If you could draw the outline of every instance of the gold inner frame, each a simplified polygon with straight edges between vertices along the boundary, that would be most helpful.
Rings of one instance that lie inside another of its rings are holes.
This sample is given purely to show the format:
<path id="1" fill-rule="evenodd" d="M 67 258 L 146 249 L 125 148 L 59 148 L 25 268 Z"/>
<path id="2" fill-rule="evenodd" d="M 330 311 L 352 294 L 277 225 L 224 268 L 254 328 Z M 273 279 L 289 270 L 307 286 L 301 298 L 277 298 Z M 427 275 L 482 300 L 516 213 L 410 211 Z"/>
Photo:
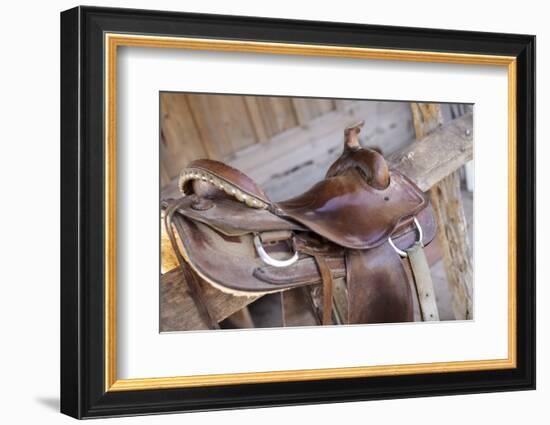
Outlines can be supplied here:
<path id="1" fill-rule="evenodd" d="M 105 377 L 105 391 L 121 391 L 278 382 L 413 374 L 504 369 L 516 368 L 516 240 L 516 63 L 516 57 L 504 56 L 384 49 L 298 44 L 171 37 L 106 33 L 104 41 L 105 45 L 105 188 Z M 316 56 L 399 61 L 502 66 L 507 67 L 508 77 L 508 298 L 508 357 L 503 359 L 372 366 L 224 374 L 128 379 L 117 379 L 116 366 L 116 266 L 117 262 L 116 249 L 116 142 L 117 52 L 119 46 L 241 52 L 291 55 Z"/>

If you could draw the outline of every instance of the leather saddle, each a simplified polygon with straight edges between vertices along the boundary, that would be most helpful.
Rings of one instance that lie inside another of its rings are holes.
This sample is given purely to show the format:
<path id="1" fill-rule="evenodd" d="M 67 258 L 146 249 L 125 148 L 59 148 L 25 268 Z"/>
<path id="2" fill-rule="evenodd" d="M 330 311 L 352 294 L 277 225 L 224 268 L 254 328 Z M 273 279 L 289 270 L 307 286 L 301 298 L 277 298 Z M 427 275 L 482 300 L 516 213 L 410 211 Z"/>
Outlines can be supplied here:
<path id="1" fill-rule="evenodd" d="M 410 282 L 411 273 L 405 258 L 410 247 L 428 245 L 435 236 L 436 226 L 429 198 L 405 176 L 389 167 L 382 155 L 373 150 L 361 147 L 358 138 L 361 125 L 345 129 L 343 154 L 329 169 L 325 178 L 300 196 L 281 202 L 273 202 L 254 181 L 241 172 L 220 162 L 206 159 L 192 161 L 180 174 L 179 187 L 184 197 L 165 203 L 165 224 L 195 301 L 209 326 L 216 329 L 217 324 L 211 317 L 196 275 L 222 291 L 240 295 L 260 294 L 286 291 L 294 288 L 315 286 L 323 289 L 318 323 L 327 325 L 333 323 L 334 281 L 339 279 L 344 281 L 347 294 L 346 316 L 340 321 L 347 324 L 403 322 L 414 320 L 415 291 Z"/>

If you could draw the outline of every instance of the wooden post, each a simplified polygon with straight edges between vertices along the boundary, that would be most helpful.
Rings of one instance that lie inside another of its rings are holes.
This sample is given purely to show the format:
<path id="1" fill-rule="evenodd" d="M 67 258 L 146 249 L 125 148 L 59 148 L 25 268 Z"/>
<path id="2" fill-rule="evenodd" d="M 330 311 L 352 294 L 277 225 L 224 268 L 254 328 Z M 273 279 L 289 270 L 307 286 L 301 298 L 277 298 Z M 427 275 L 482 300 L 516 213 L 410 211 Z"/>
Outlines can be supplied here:
<path id="1" fill-rule="evenodd" d="M 452 305 L 456 320 L 472 319 L 472 284 L 473 270 L 471 258 L 471 250 L 467 232 L 467 224 L 461 200 L 460 178 L 457 171 L 442 180 L 431 190 L 430 194 L 440 229 L 440 241 L 443 252 L 443 259 L 450 290 L 453 296 Z"/>
<path id="2" fill-rule="evenodd" d="M 452 295 L 452 305 L 455 318 L 461 320 L 472 318 L 472 279 L 473 275 L 470 244 L 468 238 L 466 221 L 462 203 L 460 184 L 460 176 L 458 171 L 454 171 L 441 179 L 430 191 L 430 195 L 439 229 L 439 241 L 442 248 L 443 259 L 450 291 Z M 441 110 L 439 104 L 433 104 L 411 103 L 415 131 L 417 140 L 423 139 L 439 127 L 442 123 Z M 466 129 L 466 133 L 472 129 Z"/>

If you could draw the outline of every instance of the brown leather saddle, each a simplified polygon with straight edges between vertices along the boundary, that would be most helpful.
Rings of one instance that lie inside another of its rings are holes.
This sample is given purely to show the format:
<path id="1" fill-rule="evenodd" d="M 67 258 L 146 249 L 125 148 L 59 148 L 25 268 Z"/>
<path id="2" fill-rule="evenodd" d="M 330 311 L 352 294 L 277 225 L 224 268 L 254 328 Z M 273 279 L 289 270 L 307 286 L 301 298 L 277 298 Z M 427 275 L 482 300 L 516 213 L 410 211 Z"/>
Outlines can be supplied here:
<path id="1" fill-rule="evenodd" d="M 325 178 L 301 195 L 283 202 L 272 202 L 254 181 L 239 171 L 220 162 L 204 159 L 193 161 L 181 173 L 178 185 L 184 196 L 166 204 L 165 217 L 167 230 L 199 309 L 213 329 L 219 325 L 211 318 L 196 275 L 220 290 L 238 295 L 270 293 L 314 285 L 322 289 L 322 304 L 319 322 L 326 325 L 333 322 L 334 279 L 343 279 L 347 292 L 347 313 L 342 322 L 347 324 L 402 322 L 413 320 L 414 299 L 417 295 L 409 281 L 408 263 L 404 260 L 410 247 L 428 245 L 435 236 L 436 226 L 428 197 L 405 176 L 389 168 L 382 155 L 375 151 L 360 147 L 358 140 L 360 125 L 345 130 L 345 144 L 343 154 L 329 169 Z M 182 244 L 177 243 L 174 228 Z"/>

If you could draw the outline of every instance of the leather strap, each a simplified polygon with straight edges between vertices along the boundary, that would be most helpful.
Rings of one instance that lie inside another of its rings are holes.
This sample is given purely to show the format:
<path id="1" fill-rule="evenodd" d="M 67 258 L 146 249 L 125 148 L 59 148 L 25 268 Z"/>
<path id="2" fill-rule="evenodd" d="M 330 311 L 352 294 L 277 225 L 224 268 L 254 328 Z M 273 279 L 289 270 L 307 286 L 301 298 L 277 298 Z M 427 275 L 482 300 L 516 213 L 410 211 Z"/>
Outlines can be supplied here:
<path id="1" fill-rule="evenodd" d="M 411 248 L 407 250 L 407 256 L 411 269 L 416 288 L 422 319 L 424 321 L 439 321 L 439 317 L 433 284 L 429 267 L 423 247 L 419 244 L 414 244 Z"/>
<path id="2" fill-rule="evenodd" d="M 369 250 L 348 250 L 346 255 L 348 298 L 348 323 L 352 324 L 373 323 L 393 323 L 414 321 L 414 310 L 413 299 L 407 275 L 401 259 L 387 241 L 386 242 L 377 247 Z"/>
<path id="3" fill-rule="evenodd" d="M 330 269 L 324 256 L 320 255 L 316 255 L 314 256 L 321 275 L 323 286 L 323 304 L 322 325 L 331 325 L 332 323 L 333 292 L 333 278 L 332 273 Z"/>
<path id="4" fill-rule="evenodd" d="M 182 200 L 180 200 L 167 207 L 164 218 L 165 226 L 168 235 L 174 252 L 178 260 L 180 268 L 182 272 L 189 289 L 190 294 L 200 314 L 207 325 L 211 329 L 218 329 L 220 328 L 218 323 L 212 316 L 207 306 L 206 300 L 204 299 L 201 286 L 196 278 L 195 274 L 187 264 L 179 249 L 172 225 L 173 216 Z"/>

